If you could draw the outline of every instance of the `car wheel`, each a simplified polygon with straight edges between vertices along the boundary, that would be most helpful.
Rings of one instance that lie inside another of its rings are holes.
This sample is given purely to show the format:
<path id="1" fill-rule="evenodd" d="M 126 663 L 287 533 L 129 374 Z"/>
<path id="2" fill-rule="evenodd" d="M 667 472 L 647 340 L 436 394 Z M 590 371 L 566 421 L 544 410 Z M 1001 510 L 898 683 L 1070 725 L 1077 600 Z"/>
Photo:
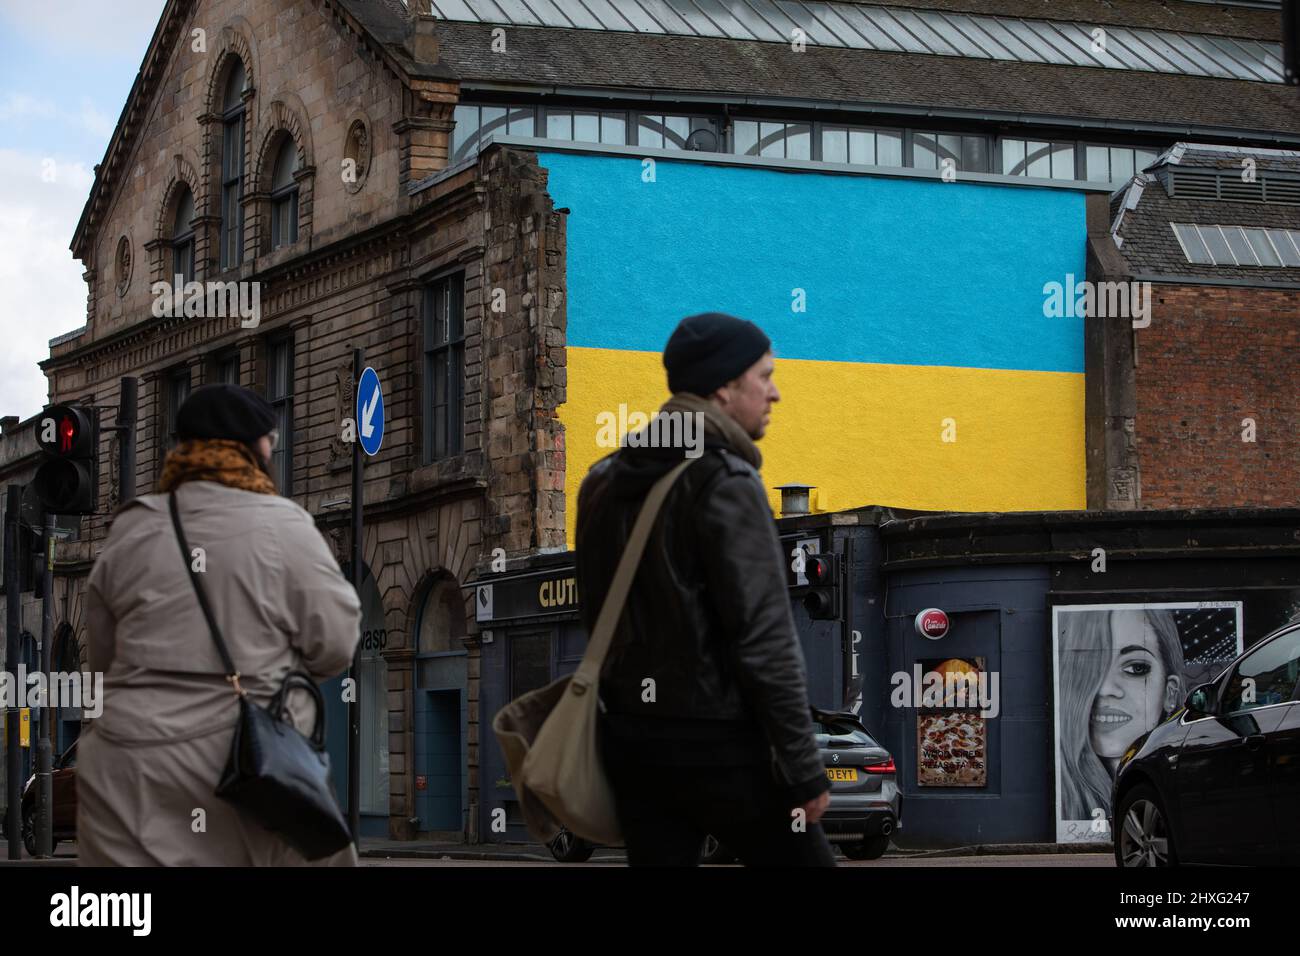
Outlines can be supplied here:
<path id="1" fill-rule="evenodd" d="M 577 863 L 586 862 L 594 852 L 595 846 L 564 828 L 549 844 L 549 848 L 553 856 L 557 861 L 567 863 Z"/>
<path id="2" fill-rule="evenodd" d="M 736 856 L 711 834 L 706 836 L 701 849 L 700 864 L 706 864 L 723 865 L 735 862 Z"/>
<path id="3" fill-rule="evenodd" d="M 35 806 L 23 807 L 21 821 L 21 834 L 25 848 L 29 856 L 35 857 L 37 852 L 35 828 Z"/>
<path id="4" fill-rule="evenodd" d="M 23 810 L 21 822 L 21 832 L 24 846 L 29 856 L 35 857 L 37 853 L 35 826 L 35 807 L 30 807 Z M 60 841 L 52 838 L 50 851 L 52 856 Z"/>
<path id="5" fill-rule="evenodd" d="M 847 858 L 855 860 L 867 860 L 878 859 L 884 855 L 889 845 L 889 836 L 874 836 L 859 842 L 845 843 L 839 845 L 841 850 Z"/>
<path id="6" fill-rule="evenodd" d="M 1162 867 L 1178 865 L 1176 849 L 1162 800 L 1154 787 L 1144 784 L 1132 788 L 1122 799 L 1116 818 L 1118 832 L 1114 834 L 1115 860 L 1118 867 Z"/>

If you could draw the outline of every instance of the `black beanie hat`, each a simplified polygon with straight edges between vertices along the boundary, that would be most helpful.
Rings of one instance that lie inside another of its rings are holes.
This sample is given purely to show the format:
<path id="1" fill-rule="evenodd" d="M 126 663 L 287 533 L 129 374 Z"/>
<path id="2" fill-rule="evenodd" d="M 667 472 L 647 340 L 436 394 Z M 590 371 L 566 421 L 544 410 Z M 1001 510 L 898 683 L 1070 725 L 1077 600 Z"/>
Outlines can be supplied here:
<path id="1" fill-rule="evenodd" d="M 259 394 L 240 386 L 228 384 L 205 385 L 195 390 L 182 404 L 177 414 L 176 425 L 178 438 L 182 441 L 197 439 L 226 439 L 250 444 L 273 430 L 277 423 L 277 416 L 269 404 Z"/>
<path id="2" fill-rule="evenodd" d="M 667 373 L 670 392 L 687 392 L 704 397 L 738 377 L 771 349 L 771 342 L 764 332 L 752 322 L 722 313 L 712 312 L 685 317 L 673 332 L 664 350 L 663 361 Z"/>

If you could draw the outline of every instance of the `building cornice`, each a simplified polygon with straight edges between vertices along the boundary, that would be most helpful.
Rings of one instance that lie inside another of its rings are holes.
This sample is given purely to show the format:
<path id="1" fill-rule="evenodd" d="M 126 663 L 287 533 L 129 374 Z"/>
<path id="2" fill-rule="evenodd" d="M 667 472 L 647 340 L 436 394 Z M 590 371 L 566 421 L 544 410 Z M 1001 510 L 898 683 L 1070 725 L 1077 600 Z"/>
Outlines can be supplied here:
<path id="1" fill-rule="evenodd" d="M 249 281 L 280 285 L 266 301 L 285 295 L 320 277 L 332 274 L 358 260 L 372 258 L 386 251 L 401 252 L 411 233 L 456 213 L 465 202 L 473 202 L 475 197 L 471 182 L 465 182 L 449 193 L 445 200 L 436 204 L 426 203 L 363 232 L 346 237 L 265 269 L 251 272 L 244 278 Z M 88 343 L 41 361 L 38 366 L 47 373 L 73 365 L 88 363 L 125 350 L 175 326 L 193 320 L 180 317 L 151 317 Z M 378 281 L 384 286 L 400 285 L 408 264 L 403 257 L 397 265 L 383 273 L 368 276 L 360 281 Z M 264 316 L 264 318 L 292 313 L 292 306 Z M 399 276 L 397 281 L 386 281 L 386 276 Z M 84 335 L 84 329 L 76 335 Z"/>

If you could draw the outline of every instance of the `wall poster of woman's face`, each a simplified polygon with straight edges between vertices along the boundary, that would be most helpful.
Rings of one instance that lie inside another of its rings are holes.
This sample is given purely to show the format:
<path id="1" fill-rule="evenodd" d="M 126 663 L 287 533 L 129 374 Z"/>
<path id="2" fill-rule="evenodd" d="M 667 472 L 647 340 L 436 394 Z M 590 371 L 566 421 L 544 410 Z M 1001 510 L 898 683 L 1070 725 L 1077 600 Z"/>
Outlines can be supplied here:
<path id="1" fill-rule="evenodd" d="M 1178 711 L 1192 688 L 1217 676 L 1242 650 L 1242 601 L 1072 605 L 1053 607 L 1053 648 L 1056 749 L 1056 842 L 1109 842 L 1110 791 L 1119 760 L 1135 742 Z"/>

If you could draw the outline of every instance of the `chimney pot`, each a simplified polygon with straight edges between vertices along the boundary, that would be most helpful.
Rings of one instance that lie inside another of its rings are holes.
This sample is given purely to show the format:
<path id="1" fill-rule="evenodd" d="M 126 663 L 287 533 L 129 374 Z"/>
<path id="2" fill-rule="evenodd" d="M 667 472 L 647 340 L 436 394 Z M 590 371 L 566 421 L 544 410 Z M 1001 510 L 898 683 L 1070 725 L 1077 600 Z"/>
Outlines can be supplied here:
<path id="1" fill-rule="evenodd" d="M 801 516 L 810 514 L 809 491 L 816 486 L 798 483 L 792 483 L 774 487 L 781 492 L 781 517 Z"/>

